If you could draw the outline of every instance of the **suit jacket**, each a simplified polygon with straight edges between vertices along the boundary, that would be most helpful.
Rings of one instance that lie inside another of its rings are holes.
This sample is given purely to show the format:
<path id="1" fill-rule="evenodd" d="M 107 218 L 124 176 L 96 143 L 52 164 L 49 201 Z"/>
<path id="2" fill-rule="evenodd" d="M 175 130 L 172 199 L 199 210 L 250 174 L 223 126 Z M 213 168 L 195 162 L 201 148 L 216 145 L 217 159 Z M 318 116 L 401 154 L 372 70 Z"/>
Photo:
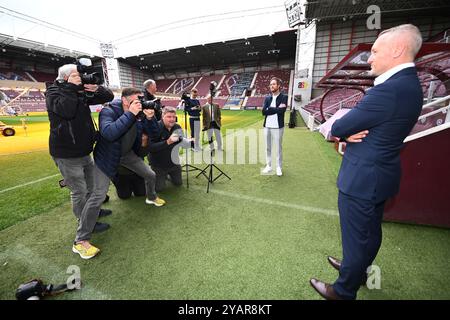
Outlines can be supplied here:
<path id="1" fill-rule="evenodd" d="M 269 95 L 265 97 L 262 113 L 265 117 L 263 126 L 265 127 L 266 123 L 267 116 L 270 115 L 277 114 L 278 118 L 279 129 L 284 127 L 284 116 L 287 109 L 287 107 L 286 108 L 279 108 L 279 107 L 282 103 L 286 105 L 287 106 L 288 102 L 288 96 L 282 93 L 280 93 L 277 98 L 276 101 L 276 107 L 274 108 L 270 108 L 273 99 L 272 95 Z"/>
<path id="2" fill-rule="evenodd" d="M 202 107 L 203 125 L 203 130 L 205 130 L 209 129 L 211 121 L 210 104 L 208 103 Z M 213 107 L 214 119 L 218 126 L 221 127 L 221 113 L 219 105 L 213 103 Z"/>
<path id="3" fill-rule="evenodd" d="M 423 95 L 416 68 L 410 67 L 400 71 L 384 82 L 370 89 L 356 107 L 334 123 L 332 127 L 331 134 L 336 137 L 345 138 L 367 129 L 370 133 L 359 143 L 347 143 L 346 149 L 338 176 L 337 185 L 340 191 L 354 197 L 379 202 L 393 196 L 398 192 L 401 174 L 400 153 L 405 137 L 409 134 L 416 122 L 421 112 L 423 101 Z"/>

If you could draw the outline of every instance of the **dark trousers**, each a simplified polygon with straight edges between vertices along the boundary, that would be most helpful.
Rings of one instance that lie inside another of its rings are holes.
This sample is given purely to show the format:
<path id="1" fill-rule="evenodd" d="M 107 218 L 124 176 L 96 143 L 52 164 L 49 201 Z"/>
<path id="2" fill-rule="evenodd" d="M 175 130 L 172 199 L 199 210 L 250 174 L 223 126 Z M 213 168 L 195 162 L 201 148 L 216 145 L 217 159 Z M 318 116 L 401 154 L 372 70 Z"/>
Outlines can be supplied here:
<path id="1" fill-rule="evenodd" d="M 356 299 L 356 295 L 359 288 L 366 278 L 367 267 L 371 266 L 380 248 L 382 240 L 382 228 L 381 226 L 385 201 L 378 203 L 369 200 L 359 199 L 340 192 L 339 193 L 338 204 L 339 210 L 342 240 L 343 254 L 343 258 L 338 278 L 333 285 L 333 287 L 338 295 L 345 299 Z"/>
<path id="2" fill-rule="evenodd" d="M 156 183 L 155 188 L 157 193 L 161 191 L 166 187 L 166 183 L 167 175 L 169 175 L 172 183 L 176 186 L 181 186 L 182 184 L 182 170 L 180 165 L 174 165 L 173 167 L 169 168 L 160 168 L 152 166 L 152 168 L 156 175 Z"/>
<path id="3" fill-rule="evenodd" d="M 131 174 L 120 174 L 115 178 L 113 182 L 116 188 L 117 194 L 120 199 L 129 199 L 133 193 L 135 197 L 144 196 L 146 195 L 145 180 L 141 177 L 133 173 Z"/>

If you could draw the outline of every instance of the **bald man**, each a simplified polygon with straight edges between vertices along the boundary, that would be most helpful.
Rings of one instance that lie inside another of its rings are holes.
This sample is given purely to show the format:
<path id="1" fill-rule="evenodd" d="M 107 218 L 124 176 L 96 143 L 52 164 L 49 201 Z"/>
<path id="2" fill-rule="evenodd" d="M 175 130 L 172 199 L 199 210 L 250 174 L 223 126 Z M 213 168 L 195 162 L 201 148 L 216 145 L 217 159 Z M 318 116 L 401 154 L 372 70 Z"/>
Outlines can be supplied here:
<path id="1" fill-rule="evenodd" d="M 409 23 L 389 29 L 381 33 L 371 48 L 371 55 L 368 62 L 371 66 L 371 73 L 376 76 L 374 87 L 369 90 L 357 106 L 333 124 L 331 134 L 348 142 L 341 166 L 337 183 L 339 191 L 338 204 L 341 228 L 343 255 L 342 261 L 329 256 L 328 261 L 339 273 L 339 277 L 332 285 L 313 278 L 309 281 L 314 289 L 323 297 L 330 300 L 347 299 L 355 299 L 360 286 L 366 284 L 368 271 L 378 253 L 382 239 L 382 231 L 381 226 L 385 201 L 396 194 L 399 188 L 401 172 L 400 153 L 404 140 L 416 123 L 422 109 L 423 95 L 415 66 L 413 62 L 422 44 L 422 38 L 419 29 Z"/>

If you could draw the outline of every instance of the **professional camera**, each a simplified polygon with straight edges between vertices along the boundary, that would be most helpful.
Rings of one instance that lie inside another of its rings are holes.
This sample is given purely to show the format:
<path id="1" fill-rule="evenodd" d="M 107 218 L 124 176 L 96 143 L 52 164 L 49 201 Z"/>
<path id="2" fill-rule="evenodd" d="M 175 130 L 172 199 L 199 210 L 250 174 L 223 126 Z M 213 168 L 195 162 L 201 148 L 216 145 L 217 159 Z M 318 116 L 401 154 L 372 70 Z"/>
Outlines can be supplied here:
<path id="1" fill-rule="evenodd" d="M 145 100 L 144 96 L 138 96 L 140 103 L 141 101 L 142 109 L 144 110 L 148 109 L 150 110 L 154 110 L 156 119 L 159 120 L 161 119 L 162 111 L 162 107 L 161 100 L 160 98 L 152 100 Z M 142 112 L 138 113 L 138 118 L 143 119 L 146 115 Z"/>
<path id="2" fill-rule="evenodd" d="M 51 291 L 52 287 L 52 285 L 45 285 L 41 280 L 35 279 L 27 283 L 20 285 L 18 289 L 16 291 L 16 296 L 17 300 L 27 300 L 32 297 L 34 297 L 43 298 L 47 293 Z"/>
<path id="3" fill-rule="evenodd" d="M 102 76 L 97 72 L 91 72 L 93 71 L 92 62 L 89 58 L 79 58 L 76 63 L 77 67 L 77 70 L 79 73 L 83 84 L 93 84 L 98 85 L 102 84 Z"/>
<path id="4" fill-rule="evenodd" d="M 185 101 L 185 103 L 188 103 L 189 102 L 191 98 L 190 94 L 186 93 L 188 92 L 183 92 L 181 98 L 181 99 Z"/>
<path id="5" fill-rule="evenodd" d="M 68 288 L 67 284 L 56 285 L 50 284 L 47 285 L 43 283 L 43 281 L 39 279 L 34 279 L 30 281 L 19 286 L 16 291 L 16 300 L 39 300 L 48 296 L 53 296 L 67 291 L 71 291 L 76 288 Z"/>

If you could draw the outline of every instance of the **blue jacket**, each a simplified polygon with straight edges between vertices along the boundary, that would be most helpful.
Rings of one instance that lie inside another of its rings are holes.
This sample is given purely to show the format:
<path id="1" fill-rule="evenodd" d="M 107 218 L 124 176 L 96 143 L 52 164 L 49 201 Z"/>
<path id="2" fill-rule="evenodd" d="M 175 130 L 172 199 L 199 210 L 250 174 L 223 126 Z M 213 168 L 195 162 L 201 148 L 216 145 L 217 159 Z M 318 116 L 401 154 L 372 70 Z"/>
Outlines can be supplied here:
<path id="1" fill-rule="evenodd" d="M 130 111 L 124 112 L 121 100 L 118 99 L 113 101 L 106 107 L 101 110 L 99 117 L 99 124 L 100 136 L 94 150 L 94 159 L 96 164 L 104 174 L 111 178 L 116 176 L 121 156 L 121 139 L 136 121 L 136 117 Z M 141 121 L 137 121 L 137 130 L 136 139 L 132 148 L 136 154 L 139 154 L 143 132 L 150 136 L 156 134 L 154 130 L 159 130 L 157 126 L 157 122 L 154 117 L 151 121 L 144 119 Z"/>
<path id="2" fill-rule="evenodd" d="M 359 143 L 347 143 L 346 149 L 338 176 L 337 185 L 340 191 L 351 196 L 367 200 L 372 200 L 377 203 L 395 195 L 399 188 L 401 174 L 400 151 L 403 145 L 403 141 L 413 128 L 421 112 L 423 101 L 422 91 L 415 67 L 401 70 L 383 83 L 371 88 L 357 106 L 333 124 L 331 134 L 336 137 L 345 138 L 364 130 L 369 130 L 368 135 Z"/>
<path id="3" fill-rule="evenodd" d="M 280 104 L 284 103 L 287 106 L 288 102 L 288 96 L 282 93 L 280 93 L 277 98 L 276 101 L 276 108 L 270 108 L 272 101 L 272 95 L 269 95 L 265 97 L 262 113 L 265 117 L 263 126 L 265 127 L 267 118 L 268 114 L 269 115 L 277 114 L 278 118 L 279 129 L 284 127 L 284 116 L 287 108 L 279 108 Z"/>

